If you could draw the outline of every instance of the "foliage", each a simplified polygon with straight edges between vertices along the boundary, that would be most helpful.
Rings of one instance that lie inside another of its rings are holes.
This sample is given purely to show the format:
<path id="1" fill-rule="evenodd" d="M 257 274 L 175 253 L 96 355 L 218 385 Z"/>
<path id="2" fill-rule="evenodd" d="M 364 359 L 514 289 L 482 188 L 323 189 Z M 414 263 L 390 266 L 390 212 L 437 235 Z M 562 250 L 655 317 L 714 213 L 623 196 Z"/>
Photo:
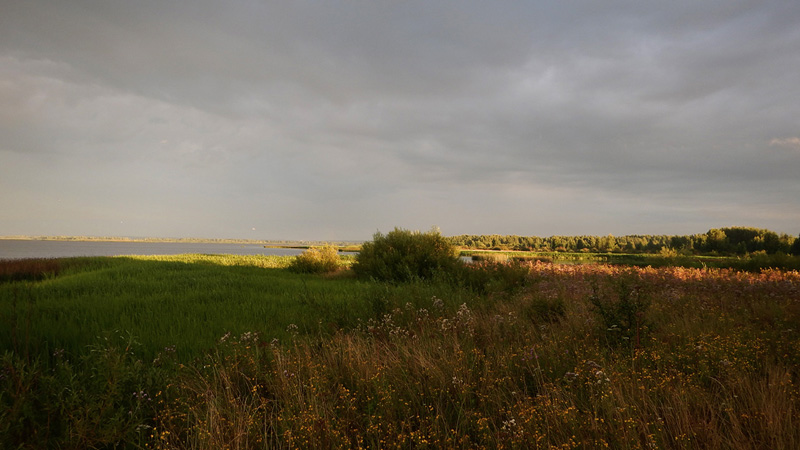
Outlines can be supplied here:
<path id="1" fill-rule="evenodd" d="M 364 243 L 352 268 L 360 278 L 394 282 L 404 282 L 417 279 L 431 279 L 436 276 L 451 271 L 459 262 L 454 247 L 435 229 L 424 233 L 396 228 L 385 235 L 378 232 L 373 236 L 373 241 Z"/>
<path id="2" fill-rule="evenodd" d="M 472 249 L 486 249 L 549 252 L 601 252 L 658 254 L 663 251 L 669 254 L 683 253 L 690 254 L 705 254 L 740 255 L 760 251 L 772 254 L 779 252 L 790 253 L 797 246 L 798 238 L 764 229 L 745 227 L 730 227 L 718 229 L 711 229 L 707 233 L 684 236 L 652 235 L 604 236 L 553 236 L 546 238 L 533 236 L 473 235 L 461 235 L 448 238 L 453 245 Z"/>
<path id="3" fill-rule="evenodd" d="M 174 376 L 174 367 L 167 364 L 175 348 L 166 348 L 158 361 L 144 362 L 135 355 L 136 342 L 131 337 L 118 333 L 106 333 L 78 357 L 69 357 L 63 349 L 55 349 L 48 358 L 35 357 L 31 359 L 12 352 L 3 353 L 0 361 L 0 448 L 117 448 L 121 444 L 140 445 L 148 440 L 150 428 L 148 424 L 159 408 L 159 396 L 167 384 L 166 376 Z"/>
<path id="4" fill-rule="evenodd" d="M 796 256 L 800 256 L 800 236 L 798 236 L 795 240 L 790 249 L 791 254 Z"/>
<path id="5" fill-rule="evenodd" d="M 295 272 L 302 273 L 310 273 L 317 274 L 334 272 L 340 268 L 340 259 L 337 247 L 331 246 L 325 246 L 320 248 L 309 248 L 295 258 L 290 265 L 289 269 Z"/>
<path id="6" fill-rule="evenodd" d="M 589 299 L 594 311 L 601 320 L 601 331 L 602 339 L 607 345 L 616 346 L 622 344 L 639 348 L 646 337 L 649 327 L 646 315 L 647 310 L 650 305 L 650 300 L 645 287 L 635 276 L 635 270 L 630 273 L 621 273 L 610 283 L 606 283 L 603 289 L 598 282 L 592 282 L 592 293 Z"/>

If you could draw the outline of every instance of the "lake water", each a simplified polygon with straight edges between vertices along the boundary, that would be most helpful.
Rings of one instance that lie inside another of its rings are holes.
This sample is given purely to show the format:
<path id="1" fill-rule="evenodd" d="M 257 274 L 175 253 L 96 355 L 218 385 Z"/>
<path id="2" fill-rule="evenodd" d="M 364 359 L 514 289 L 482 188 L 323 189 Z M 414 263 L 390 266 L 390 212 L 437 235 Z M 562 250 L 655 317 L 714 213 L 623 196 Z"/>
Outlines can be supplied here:
<path id="1" fill-rule="evenodd" d="M 158 242 L 118 242 L 84 241 L 17 240 L 12 240 L 0 239 L 0 259 L 45 258 L 88 256 L 152 255 L 195 254 L 271 255 L 294 256 L 301 254 L 303 249 L 265 248 L 260 244 L 186 243 Z"/>

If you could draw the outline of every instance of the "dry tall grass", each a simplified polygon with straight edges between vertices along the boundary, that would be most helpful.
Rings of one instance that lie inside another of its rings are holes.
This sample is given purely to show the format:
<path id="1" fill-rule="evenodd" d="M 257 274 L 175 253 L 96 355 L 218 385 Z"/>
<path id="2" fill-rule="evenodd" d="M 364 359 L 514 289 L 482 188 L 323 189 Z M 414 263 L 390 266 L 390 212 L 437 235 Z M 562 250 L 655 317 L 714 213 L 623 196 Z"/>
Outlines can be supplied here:
<path id="1" fill-rule="evenodd" d="M 159 396 L 161 404 L 151 435 L 150 447 L 206 449 L 287 448 L 521 448 L 574 449 L 579 448 L 656 449 L 661 448 L 800 449 L 800 273 L 769 271 L 757 274 L 728 271 L 672 268 L 642 269 L 569 265 L 531 264 L 527 288 L 513 295 L 495 295 L 449 311 L 435 296 L 425 308 L 401 305 L 355 330 L 341 332 L 328 339 L 298 338 L 292 343 L 263 342 L 251 334 L 223 339 L 218 352 L 199 364 L 183 368 L 170 389 Z M 598 314 L 599 304 L 618 312 L 618 316 Z M 610 323 L 617 316 L 631 320 Z"/>

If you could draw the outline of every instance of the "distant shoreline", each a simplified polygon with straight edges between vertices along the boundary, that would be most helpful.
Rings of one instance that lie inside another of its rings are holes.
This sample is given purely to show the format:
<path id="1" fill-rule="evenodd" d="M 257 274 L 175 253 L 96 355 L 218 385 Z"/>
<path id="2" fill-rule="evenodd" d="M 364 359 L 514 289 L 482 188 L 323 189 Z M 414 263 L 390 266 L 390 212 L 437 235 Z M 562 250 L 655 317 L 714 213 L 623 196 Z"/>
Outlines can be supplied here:
<path id="1" fill-rule="evenodd" d="M 346 246 L 362 243 L 359 241 L 312 241 L 290 240 L 263 240 L 241 239 L 220 239 L 198 238 L 143 238 L 121 237 L 114 236 L 106 237 L 78 236 L 31 236 L 20 235 L 16 236 L 0 236 L 0 240 L 64 241 L 85 242 L 132 242 L 155 243 L 191 243 L 214 244 L 245 244 L 264 245 L 265 247 L 282 248 L 307 248 L 311 246 L 326 245 L 337 245 Z"/>

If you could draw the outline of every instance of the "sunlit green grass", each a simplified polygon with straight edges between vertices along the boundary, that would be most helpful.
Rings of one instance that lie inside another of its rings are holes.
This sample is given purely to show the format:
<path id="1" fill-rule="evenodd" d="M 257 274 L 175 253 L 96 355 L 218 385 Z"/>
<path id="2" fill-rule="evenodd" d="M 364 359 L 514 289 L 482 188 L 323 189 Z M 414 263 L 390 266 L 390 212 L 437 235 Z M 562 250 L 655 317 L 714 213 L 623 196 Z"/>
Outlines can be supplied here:
<path id="1" fill-rule="evenodd" d="M 180 355 L 194 356 L 207 349 L 226 333 L 258 332 L 264 339 L 285 338 L 289 324 L 294 324 L 301 333 L 316 332 L 320 329 L 351 326 L 368 313 L 367 285 L 348 278 L 301 276 L 284 270 L 293 257 L 212 255 L 178 255 L 79 259 L 60 275 L 35 283 L 7 283 L 0 286 L 0 316 L 7 326 L 0 330 L 0 347 L 10 348 L 24 337 L 29 346 L 26 350 L 38 353 L 64 349 L 73 354 L 80 353 L 100 336 L 109 333 L 122 333 L 132 336 L 147 354 L 154 354 L 164 347 L 176 344 Z"/>

